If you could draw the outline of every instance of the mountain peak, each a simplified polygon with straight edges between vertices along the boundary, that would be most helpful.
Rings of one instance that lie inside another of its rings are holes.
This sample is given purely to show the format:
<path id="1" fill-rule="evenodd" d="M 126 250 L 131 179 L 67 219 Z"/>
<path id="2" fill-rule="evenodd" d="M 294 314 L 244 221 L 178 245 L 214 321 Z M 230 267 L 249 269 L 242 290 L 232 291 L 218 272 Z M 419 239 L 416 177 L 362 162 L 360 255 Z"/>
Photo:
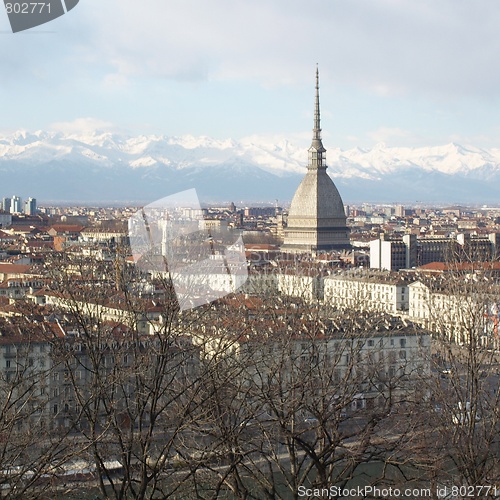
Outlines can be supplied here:
<path id="1" fill-rule="evenodd" d="M 257 199 L 265 189 L 261 182 L 255 192 L 251 193 L 252 179 L 268 179 L 266 189 L 276 191 L 274 198 L 284 199 L 283 188 L 291 196 L 300 176 L 304 175 L 307 162 L 307 149 L 298 147 L 285 138 L 248 137 L 238 141 L 231 139 L 216 139 L 206 136 L 126 135 L 97 127 L 87 132 L 78 133 L 57 131 L 52 132 L 19 130 L 13 134 L 0 136 L 0 173 L 5 189 L 42 198 L 50 196 L 43 189 L 64 192 L 80 174 L 82 188 L 88 187 L 87 196 L 91 199 L 105 184 L 104 173 L 109 182 L 108 192 L 120 186 L 124 192 L 134 187 L 151 183 L 152 188 L 179 189 L 187 183 L 186 188 L 195 186 L 202 178 L 207 187 L 217 192 L 222 188 L 228 193 L 235 189 L 234 178 L 242 179 L 242 189 L 248 189 L 247 199 Z M 345 199 L 366 188 L 364 199 L 369 200 L 374 196 L 373 183 L 378 183 L 381 193 L 388 192 L 395 186 L 395 193 L 399 195 L 412 185 L 412 191 L 418 187 L 417 179 L 422 179 L 421 190 L 440 194 L 444 192 L 439 183 L 444 182 L 446 190 L 462 182 L 471 190 L 449 201 L 466 201 L 464 197 L 474 196 L 478 199 L 493 186 L 493 181 L 500 178 L 500 149 L 483 150 L 469 145 L 465 147 L 455 142 L 440 146 L 424 147 L 389 147 L 381 141 L 372 148 L 329 149 L 329 172 L 336 180 L 341 190 L 347 189 Z M 99 190 L 91 183 L 90 171 L 95 177 Z M 130 187 L 125 181 L 133 177 L 135 180 Z M 364 182 L 372 182 L 371 187 L 365 186 Z"/>

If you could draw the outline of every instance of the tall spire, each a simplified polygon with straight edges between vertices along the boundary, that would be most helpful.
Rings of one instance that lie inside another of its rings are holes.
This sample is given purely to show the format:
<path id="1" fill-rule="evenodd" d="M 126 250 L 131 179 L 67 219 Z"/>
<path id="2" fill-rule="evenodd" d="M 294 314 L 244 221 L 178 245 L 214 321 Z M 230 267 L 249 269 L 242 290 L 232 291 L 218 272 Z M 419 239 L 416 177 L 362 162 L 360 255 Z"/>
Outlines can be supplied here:
<path id="1" fill-rule="evenodd" d="M 313 136 L 313 140 L 317 140 L 321 141 L 320 115 L 319 92 L 319 69 L 317 65 L 316 72 L 316 89 L 315 102 L 314 123 Z"/>
<path id="2" fill-rule="evenodd" d="M 308 168 L 310 169 L 327 168 L 324 163 L 326 150 L 323 146 L 321 138 L 320 113 L 319 94 L 319 70 L 317 65 L 316 72 L 316 85 L 314 119 L 313 137 L 311 146 L 309 149 L 309 163 Z"/>

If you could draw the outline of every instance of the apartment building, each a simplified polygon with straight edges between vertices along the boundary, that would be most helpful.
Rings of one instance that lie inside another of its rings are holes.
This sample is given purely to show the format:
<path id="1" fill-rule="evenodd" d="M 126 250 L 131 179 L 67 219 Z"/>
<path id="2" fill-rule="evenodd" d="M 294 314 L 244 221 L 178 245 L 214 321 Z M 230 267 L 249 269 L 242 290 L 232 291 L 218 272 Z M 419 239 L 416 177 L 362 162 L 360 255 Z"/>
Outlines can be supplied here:
<path id="1" fill-rule="evenodd" d="M 480 285 L 468 291 L 466 286 L 458 286 L 452 289 L 440 285 L 438 281 L 434 279 L 428 283 L 417 281 L 409 285 L 409 303 L 408 318 L 424 327 L 442 339 L 460 344 L 466 344 L 470 342 L 473 335 L 482 347 L 500 349 L 500 341 L 498 328 L 499 320 L 499 303 L 498 294 L 493 293 L 492 289 L 482 289 Z"/>
<path id="2" fill-rule="evenodd" d="M 465 233 L 459 234 L 453 237 L 418 237 L 413 234 L 407 234 L 400 238 L 389 238 L 383 232 L 378 239 L 370 241 L 370 268 L 396 271 L 421 266 L 433 262 L 446 262 L 451 260 L 478 261 L 487 261 L 498 257 L 500 246 L 500 233 L 491 233 L 485 236 Z"/>
<path id="3" fill-rule="evenodd" d="M 2 430 L 16 432 L 38 429 L 42 432 L 54 430 L 64 430 L 81 431 L 90 425 L 89 418 L 95 418 L 99 427 L 105 428 L 106 418 L 123 418 L 123 425 L 130 425 L 130 421 L 125 418 L 127 411 L 133 410 L 129 402 L 140 397 L 137 379 L 146 384 L 156 376 L 156 367 L 161 366 L 165 373 L 164 384 L 180 392 L 198 376 L 200 358 L 198 349 L 188 337 L 177 336 L 165 341 L 156 336 L 136 334 L 124 325 L 116 324 L 102 324 L 99 336 L 89 339 L 75 327 L 63 326 L 59 321 L 38 323 L 35 328 L 29 328 L 20 321 L 0 319 L 0 393 L 2 397 Z M 83 408 L 88 401 L 101 403 L 91 411 Z M 168 392 L 168 387 L 162 387 L 160 391 Z M 166 363 L 159 358 L 166 355 Z M 110 416 L 109 407 L 114 410 Z"/>
<path id="4" fill-rule="evenodd" d="M 314 266 L 293 266 L 289 267 L 285 266 L 277 275 L 277 282 L 279 292 L 285 295 L 301 298 L 309 302 L 323 299 L 324 295 L 323 286 L 326 272 Z"/>
<path id="5" fill-rule="evenodd" d="M 372 311 L 385 312 L 391 314 L 398 314 L 408 311 L 409 305 L 408 279 L 396 273 L 384 272 L 379 272 L 371 270 L 356 269 L 351 271 L 345 271 L 338 275 L 331 275 L 324 278 L 324 303 L 343 309 L 352 309 L 360 311 Z"/>
<path id="6" fill-rule="evenodd" d="M 325 395 L 346 392 L 351 394 L 343 402 L 345 411 L 352 411 L 366 408 L 383 407 L 390 395 L 394 403 L 409 398 L 421 388 L 420 382 L 430 375 L 430 336 L 428 332 L 408 322 L 386 315 L 360 315 L 348 317 L 342 316 L 324 321 L 324 332 L 313 335 L 303 332 L 312 331 L 307 326 L 286 336 L 280 335 L 257 336 L 251 335 L 239 339 L 237 354 L 247 368 L 245 375 L 248 384 L 260 386 L 273 378 L 288 381 L 292 384 L 298 384 L 304 373 L 313 374 L 317 370 L 317 376 L 325 378 L 322 384 L 318 383 L 318 390 L 324 389 L 327 383 L 330 387 Z M 253 361 L 246 365 L 245 360 Z"/>

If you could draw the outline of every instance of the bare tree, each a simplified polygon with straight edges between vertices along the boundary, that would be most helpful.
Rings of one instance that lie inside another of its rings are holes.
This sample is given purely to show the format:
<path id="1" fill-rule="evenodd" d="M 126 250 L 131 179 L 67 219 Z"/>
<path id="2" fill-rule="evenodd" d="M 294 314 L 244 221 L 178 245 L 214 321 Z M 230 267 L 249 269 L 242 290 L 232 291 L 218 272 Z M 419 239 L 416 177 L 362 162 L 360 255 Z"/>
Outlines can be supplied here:
<path id="1" fill-rule="evenodd" d="M 34 462 L 21 457 L 4 462 L 24 468 L 14 471 L 28 496 L 37 494 L 51 467 L 53 479 L 60 480 L 77 461 L 87 464 L 102 495 L 114 498 L 216 498 L 228 492 L 236 498 L 298 498 L 301 486 L 325 488 L 363 484 L 382 485 L 422 484 L 431 479 L 437 484 L 481 485 L 493 479 L 498 470 L 498 381 L 492 371 L 495 353 L 487 348 L 488 329 L 496 329 L 492 313 L 496 289 L 489 284 L 482 293 L 477 283 L 463 279 L 438 284 L 430 291 L 428 307 L 442 313 L 429 315 L 429 325 L 439 325 L 432 371 L 428 332 L 406 321 L 382 314 L 339 311 L 322 303 L 312 280 L 295 298 L 270 291 L 259 298 L 236 294 L 198 308 L 181 311 L 167 274 L 148 275 L 136 267 L 128 266 L 119 253 L 113 262 L 69 252 L 54 255 L 46 270 L 52 281 L 44 313 L 54 327 L 41 329 L 36 324 L 36 306 L 25 314 L 49 347 L 50 362 L 46 377 L 49 391 L 44 400 L 50 440 L 38 439 L 35 457 L 47 466 L 34 467 Z M 16 379 L 16 388 L 28 384 L 25 392 L 10 391 L 12 404 L 4 410 L 12 423 L 36 419 L 36 403 L 42 396 L 29 388 L 32 369 L 28 352 L 22 376 Z M 435 298 L 441 288 L 448 290 L 444 297 Z M 18 405 L 26 399 L 32 406 Z M 451 307 L 443 307 L 446 296 Z"/>
<path id="2" fill-rule="evenodd" d="M 116 498 L 148 498 L 155 494 L 168 495 L 180 487 L 177 481 L 169 480 L 171 460 L 189 436 L 188 425 L 191 421 L 199 388 L 199 349 L 185 333 L 191 319 L 181 316 L 168 281 L 153 282 L 155 293 L 137 293 L 133 286 L 141 281 L 136 269 L 115 262 L 109 263 L 63 254 L 50 266 L 58 275 L 47 298 L 58 311 L 65 316 L 64 341 L 54 338 L 52 343 L 54 360 L 63 389 L 61 425 L 78 433 L 81 458 L 92 464 L 102 494 Z"/>
<path id="3" fill-rule="evenodd" d="M 433 352 L 433 375 L 429 387 L 432 397 L 428 412 L 429 430 L 426 445 L 422 452 L 426 454 L 425 464 L 433 471 L 435 483 L 446 486 L 469 487 L 476 494 L 485 498 L 492 498 L 493 492 L 485 489 L 480 492 L 477 488 L 494 484 L 500 473 L 500 422 L 499 418 L 500 394 L 498 375 L 498 330 L 498 287 L 495 277 L 485 264 L 461 263 L 449 264 L 450 271 L 443 276 L 425 281 L 427 293 L 425 298 L 430 325 L 434 331 Z"/>
<path id="4" fill-rule="evenodd" d="M 272 301 L 267 297 L 265 303 L 258 302 L 259 309 L 248 313 L 245 321 L 238 315 L 238 320 L 218 328 L 213 324 L 219 342 L 226 342 L 228 348 L 208 357 L 215 366 L 206 387 L 211 396 L 212 411 L 207 413 L 207 424 L 213 438 L 213 450 L 222 460 L 212 470 L 215 479 L 211 497 L 208 491 L 204 498 L 216 497 L 221 490 L 228 487 L 237 498 L 298 498 L 300 485 L 313 485 L 317 487 L 344 486 L 360 479 L 366 473 L 366 467 L 391 461 L 400 466 L 405 443 L 412 439 L 413 425 L 399 430 L 398 434 L 387 437 L 388 420 L 394 424 L 396 413 L 407 404 L 422 397 L 414 381 L 428 371 L 429 336 L 386 316 L 369 319 L 365 316 L 338 314 L 334 317 L 325 316 L 322 308 L 311 308 L 298 299 L 283 298 Z M 387 479 L 383 466 L 373 473 L 372 481 Z"/>
<path id="5" fill-rule="evenodd" d="M 53 478 L 58 469 L 73 453 L 67 433 L 53 433 L 52 421 L 53 386 L 52 382 L 53 368 L 51 361 L 50 343 L 46 342 L 46 331 L 56 327 L 47 322 L 28 321 L 23 315 L 28 311 L 18 304 L 12 308 L 13 316 L 0 322 L 0 343 L 2 354 L 2 368 L 0 372 L 0 486 L 1 496 L 8 498 L 46 498 L 52 489 Z"/>

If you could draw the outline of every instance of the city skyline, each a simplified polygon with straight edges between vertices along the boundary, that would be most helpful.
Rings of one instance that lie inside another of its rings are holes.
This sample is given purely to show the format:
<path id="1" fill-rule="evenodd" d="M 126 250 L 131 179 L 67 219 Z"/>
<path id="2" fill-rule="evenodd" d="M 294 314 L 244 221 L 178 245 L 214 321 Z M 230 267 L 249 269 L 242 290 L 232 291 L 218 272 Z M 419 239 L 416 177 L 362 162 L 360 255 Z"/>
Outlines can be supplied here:
<path id="1" fill-rule="evenodd" d="M 230 3 L 173 2 L 166 6 L 156 1 L 144 9 L 129 1 L 99 3 L 94 0 L 86 0 L 72 14 L 25 33 L 9 34 L 7 15 L 0 16 L 2 36 L 0 89 L 10 98 L 5 100 L 0 132 L 7 133 L 17 130 L 121 130 L 132 134 L 205 135 L 219 139 L 261 136 L 272 139 L 287 139 L 301 147 L 307 146 L 310 135 L 312 89 L 309 81 L 316 62 L 321 70 L 324 138 L 326 148 L 371 147 L 383 141 L 389 146 L 429 146 L 454 142 L 485 148 L 498 147 L 497 103 L 500 74 L 496 64 L 498 41 L 495 33 L 500 11 L 492 0 L 486 0 L 470 5 L 447 1 L 438 4 L 383 1 L 372 4 L 353 2 L 288 4 L 286 10 L 277 2 Z"/>
<path id="2" fill-rule="evenodd" d="M 492 0 L 474 2 L 397 0 L 308 2 L 189 0 L 134 2 L 130 0 L 51 0 L 37 4 L 6 0 L 0 19 L 0 91 L 3 97 L 0 139 L 0 492 L 7 498 L 232 498 L 237 499 L 318 497 L 499 498 L 500 458 L 500 151 L 498 113 L 500 74 L 497 62 L 500 9 Z"/>

